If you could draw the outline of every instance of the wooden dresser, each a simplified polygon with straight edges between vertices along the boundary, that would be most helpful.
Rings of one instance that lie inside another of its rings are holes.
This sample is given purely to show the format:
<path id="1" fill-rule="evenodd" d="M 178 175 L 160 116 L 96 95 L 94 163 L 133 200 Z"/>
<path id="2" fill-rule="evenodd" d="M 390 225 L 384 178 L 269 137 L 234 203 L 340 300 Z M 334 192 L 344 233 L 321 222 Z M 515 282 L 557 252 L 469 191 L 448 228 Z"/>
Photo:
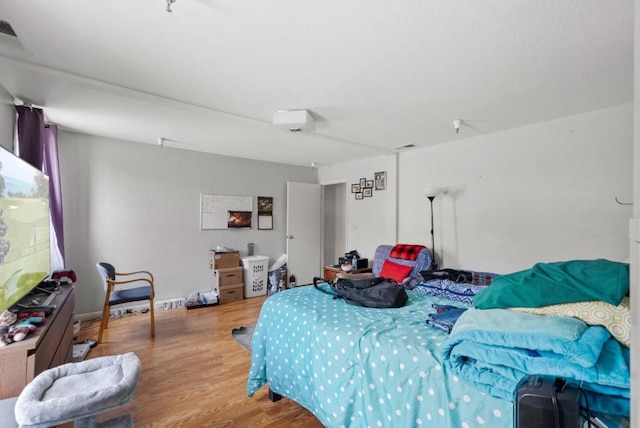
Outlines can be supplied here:
<path id="1" fill-rule="evenodd" d="M 31 333 L 22 341 L 13 343 L 0 348 L 0 399 L 18 396 L 24 387 L 37 375 L 47 369 L 72 361 L 73 339 L 74 285 L 65 285 L 60 287 L 60 292 L 51 303 L 57 308 L 46 318 L 46 322 L 40 326 L 36 331 Z"/>

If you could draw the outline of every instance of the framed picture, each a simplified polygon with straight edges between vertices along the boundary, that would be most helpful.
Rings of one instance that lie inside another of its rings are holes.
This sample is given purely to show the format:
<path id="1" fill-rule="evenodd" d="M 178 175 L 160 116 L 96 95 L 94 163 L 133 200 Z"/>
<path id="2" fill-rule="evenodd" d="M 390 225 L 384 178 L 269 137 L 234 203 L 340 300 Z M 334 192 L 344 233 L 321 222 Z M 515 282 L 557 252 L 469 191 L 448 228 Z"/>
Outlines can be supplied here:
<path id="1" fill-rule="evenodd" d="M 360 184 L 352 184 L 351 188 L 351 192 L 354 193 L 360 193 L 361 189 L 361 188 Z"/>
<path id="2" fill-rule="evenodd" d="M 258 196 L 258 213 L 267 214 L 271 214 L 273 211 L 273 197 L 270 197 Z"/>
<path id="3" fill-rule="evenodd" d="M 386 171 L 382 171 L 384 172 L 377 172 L 374 174 L 375 188 L 377 190 L 385 190 L 386 188 Z"/>
<path id="4" fill-rule="evenodd" d="M 366 183 L 365 188 L 373 188 L 374 184 L 374 180 L 366 180 Z"/>
<path id="5" fill-rule="evenodd" d="M 356 200 L 360 200 L 363 199 L 363 193 L 361 192 L 357 192 L 359 193 L 355 193 L 355 198 Z"/>
<path id="6" fill-rule="evenodd" d="M 252 218 L 252 211 L 228 211 L 227 227 L 230 229 L 247 228 L 251 228 Z"/>
<path id="7" fill-rule="evenodd" d="M 371 197 L 372 195 L 372 188 L 365 188 L 362 193 L 364 197 Z"/>
<path id="8" fill-rule="evenodd" d="M 361 188 L 365 188 L 366 186 L 366 178 L 361 178 L 360 177 L 359 184 Z"/>
<path id="9" fill-rule="evenodd" d="M 258 230 L 273 230 L 273 197 L 268 197 L 258 196 Z"/>

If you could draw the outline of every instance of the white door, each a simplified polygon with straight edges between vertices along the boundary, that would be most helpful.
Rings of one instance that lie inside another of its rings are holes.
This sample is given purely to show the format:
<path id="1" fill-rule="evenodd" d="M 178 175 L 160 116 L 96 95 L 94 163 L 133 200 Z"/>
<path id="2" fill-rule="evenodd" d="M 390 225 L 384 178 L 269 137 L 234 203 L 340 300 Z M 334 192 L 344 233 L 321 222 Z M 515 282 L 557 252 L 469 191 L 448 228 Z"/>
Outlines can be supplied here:
<path id="1" fill-rule="evenodd" d="M 321 256 L 322 252 L 321 231 L 322 212 L 321 205 L 321 186 L 317 184 L 287 182 L 287 266 L 289 275 L 295 275 L 298 285 L 311 284 L 314 276 L 321 276 Z"/>

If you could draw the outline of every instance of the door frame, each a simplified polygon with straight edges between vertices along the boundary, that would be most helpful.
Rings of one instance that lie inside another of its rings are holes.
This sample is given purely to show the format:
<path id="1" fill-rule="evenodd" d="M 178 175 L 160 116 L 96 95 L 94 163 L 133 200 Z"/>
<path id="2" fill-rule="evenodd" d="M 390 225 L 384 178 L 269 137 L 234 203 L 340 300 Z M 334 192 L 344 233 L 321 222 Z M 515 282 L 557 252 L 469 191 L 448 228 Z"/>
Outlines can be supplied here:
<path id="1" fill-rule="evenodd" d="M 343 185 L 345 186 L 344 208 L 344 229 L 343 231 L 345 239 L 345 245 L 344 252 L 348 251 L 347 250 L 349 238 L 348 234 L 349 214 L 348 194 L 350 194 L 347 179 L 342 179 L 340 180 L 334 180 L 323 183 L 321 183 L 321 206 L 323 214 L 323 220 L 321 225 L 322 243 L 321 253 L 322 255 L 321 262 L 323 267 L 329 264 L 333 264 L 337 263 L 337 260 L 333 261 L 329 261 L 325 260 L 325 253 L 324 251 L 326 243 L 324 214 L 326 206 L 325 191 L 326 186 Z"/>

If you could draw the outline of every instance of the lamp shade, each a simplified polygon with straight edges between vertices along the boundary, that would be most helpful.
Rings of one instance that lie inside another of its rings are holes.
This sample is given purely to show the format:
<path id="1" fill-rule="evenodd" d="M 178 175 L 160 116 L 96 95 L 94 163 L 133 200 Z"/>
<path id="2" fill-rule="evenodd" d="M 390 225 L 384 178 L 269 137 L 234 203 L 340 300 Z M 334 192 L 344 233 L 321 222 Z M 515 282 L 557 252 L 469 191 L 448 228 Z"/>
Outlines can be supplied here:
<path id="1" fill-rule="evenodd" d="M 429 198 L 433 198 L 440 194 L 442 190 L 441 188 L 433 187 L 429 187 L 431 188 L 426 188 L 422 189 L 422 193 L 425 197 Z"/>

